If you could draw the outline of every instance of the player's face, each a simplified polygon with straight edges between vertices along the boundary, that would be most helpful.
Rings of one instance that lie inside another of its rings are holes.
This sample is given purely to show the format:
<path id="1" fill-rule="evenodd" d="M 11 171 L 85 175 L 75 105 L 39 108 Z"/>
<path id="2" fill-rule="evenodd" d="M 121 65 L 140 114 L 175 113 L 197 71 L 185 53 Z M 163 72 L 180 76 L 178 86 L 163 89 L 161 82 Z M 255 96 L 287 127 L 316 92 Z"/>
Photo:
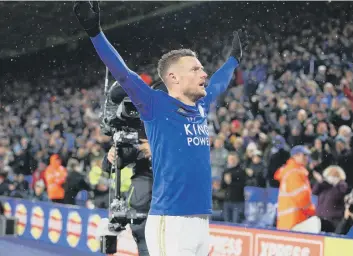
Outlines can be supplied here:
<path id="1" fill-rule="evenodd" d="M 180 90 L 181 93 L 189 98 L 194 101 L 195 101 L 202 97 L 206 96 L 205 86 L 207 75 L 203 67 L 198 59 L 190 56 L 186 56 L 181 58 L 178 62 L 178 67 L 177 78 L 179 82 Z"/>

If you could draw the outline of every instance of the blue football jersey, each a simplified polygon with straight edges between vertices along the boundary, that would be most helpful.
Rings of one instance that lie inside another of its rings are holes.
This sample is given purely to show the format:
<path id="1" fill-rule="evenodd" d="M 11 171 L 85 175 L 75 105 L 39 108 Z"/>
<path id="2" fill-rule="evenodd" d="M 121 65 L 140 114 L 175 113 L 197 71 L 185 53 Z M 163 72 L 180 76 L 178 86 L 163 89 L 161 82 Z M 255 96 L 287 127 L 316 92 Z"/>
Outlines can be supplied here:
<path id="1" fill-rule="evenodd" d="M 161 91 L 155 91 L 145 84 L 139 76 L 128 68 L 118 53 L 110 44 L 102 33 L 91 39 L 100 57 L 113 75 L 119 82 L 131 99 L 138 110 L 145 125 L 146 133 L 151 147 L 152 155 L 153 183 L 152 198 L 150 215 L 171 215 L 176 216 L 202 214 L 212 214 L 212 181 L 210 157 L 210 145 L 207 121 L 207 115 L 211 104 L 227 87 L 238 64 L 234 57 L 230 57 L 220 69 L 212 76 L 206 89 L 208 95 L 198 101 L 195 106 L 189 106 Z"/>

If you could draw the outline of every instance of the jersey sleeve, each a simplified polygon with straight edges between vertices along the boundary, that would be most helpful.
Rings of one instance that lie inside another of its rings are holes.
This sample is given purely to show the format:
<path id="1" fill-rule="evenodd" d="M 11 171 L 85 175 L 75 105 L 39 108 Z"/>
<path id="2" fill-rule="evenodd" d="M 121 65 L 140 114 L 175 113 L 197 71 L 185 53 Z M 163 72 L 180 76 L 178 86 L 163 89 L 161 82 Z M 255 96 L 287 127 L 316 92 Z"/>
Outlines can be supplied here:
<path id="1" fill-rule="evenodd" d="M 103 62 L 108 68 L 114 77 L 119 83 L 127 94 L 135 106 L 138 110 L 142 119 L 146 121 L 153 119 L 153 106 L 154 90 L 149 87 L 137 74 L 129 69 L 122 58 L 112 45 L 108 41 L 103 32 L 100 32 L 96 37 L 90 38 L 100 58 Z"/>
<path id="2" fill-rule="evenodd" d="M 237 68 L 239 64 L 237 60 L 233 57 L 230 57 L 212 76 L 206 89 L 207 94 L 204 99 L 204 101 L 207 109 L 208 111 L 209 107 L 214 100 L 227 89 L 235 69 Z"/>

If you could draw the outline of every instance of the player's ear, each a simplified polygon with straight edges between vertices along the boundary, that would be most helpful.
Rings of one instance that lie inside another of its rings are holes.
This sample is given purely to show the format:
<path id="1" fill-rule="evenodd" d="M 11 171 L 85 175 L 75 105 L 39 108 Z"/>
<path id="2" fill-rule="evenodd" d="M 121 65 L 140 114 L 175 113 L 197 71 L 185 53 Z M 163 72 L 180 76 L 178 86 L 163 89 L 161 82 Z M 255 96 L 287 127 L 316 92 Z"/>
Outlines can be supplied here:
<path id="1" fill-rule="evenodd" d="M 174 84 L 178 84 L 178 82 L 179 84 L 178 79 L 175 73 L 173 72 L 169 72 L 167 76 L 169 81 Z"/>

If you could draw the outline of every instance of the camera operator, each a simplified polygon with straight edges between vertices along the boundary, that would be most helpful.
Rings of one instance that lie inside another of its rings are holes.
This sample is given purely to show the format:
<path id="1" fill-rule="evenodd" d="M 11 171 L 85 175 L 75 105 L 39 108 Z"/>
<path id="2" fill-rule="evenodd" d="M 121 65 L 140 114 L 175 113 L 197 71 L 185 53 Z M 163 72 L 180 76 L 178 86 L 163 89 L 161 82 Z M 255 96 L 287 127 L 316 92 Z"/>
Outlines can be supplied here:
<path id="1" fill-rule="evenodd" d="M 150 146 L 147 140 L 144 128 L 138 130 L 139 143 L 137 146 L 125 147 L 121 150 L 123 154 L 117 157 L 121 158 L 122 162 L 122 166 L 119 166 L 119 170 L 130 164 L 135 163 L 133 170 L 133 175 L 131 178 L 131 186 L 127 194 L 126 199 L 130 208 L 131 207 L 140 213 L 148 213 L 150 208 L 150 204 L 152 197 L 152 187 L 153 177 L 151 167 L 151 160 L 150 162 L 151 155 Z M 145 238 L 145 229 L 146 219 L 144 219 L 131 225 L 132 234 L 137 244 L 138 250 L 140 256 L 149 256 Z M 103 160 L 102 169 L 106 172 L 110 172 L 110 171 L 115 160 L 115 154 L 116 150 L 113 146 Z"/>

